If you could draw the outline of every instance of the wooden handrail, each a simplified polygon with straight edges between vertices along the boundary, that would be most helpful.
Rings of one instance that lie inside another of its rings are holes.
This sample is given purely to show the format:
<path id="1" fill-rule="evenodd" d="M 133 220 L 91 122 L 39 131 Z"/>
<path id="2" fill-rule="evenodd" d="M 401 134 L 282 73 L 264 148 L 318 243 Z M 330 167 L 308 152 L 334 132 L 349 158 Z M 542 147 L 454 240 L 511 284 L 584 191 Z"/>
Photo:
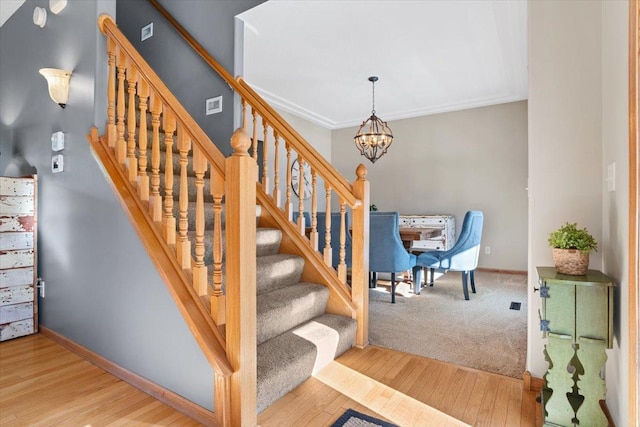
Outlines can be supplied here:
<path id="1" fill-rule="evenodd" d="M 229 86 L 243 98 L 247 100 L 251 106 L 267 119 L 280 136 L 284 137 L 294 150 L 300 154 L 319 174 L 350 207 L 358 207 L 361 203 L 353 194 L 353 186 L 340 174 L 297 132 L 258 94 L 239 76 L 236 80 L 206 50 L 157 0 L 148 0 L 180 34 L 185 40 L 201 57 L 208 65 L 212 67 Z"/>
<path id="2" fill-rule="evenodd" d="M 157 96 L 162 100 L 165 105 L 171 105 L 176 119 L 182 125 L 193 141 L 203 152 L 208 161 L 215 167 L 218 174 L 224 177 L 224 167 L 225 157 L 216 149 L 214 144 L 207 135 L 200 127 L 163 82 L 152 69 L 148 66 L 146 62 L 129 41 L 118 29 L 112 18 L 108 14 L 103 14 L 98 19 L 98 25 L 102 33 L 113 39 L 116 43 L 126 54 L 131 62 L 137 69 L 140 74 L 154 89 Z"/>

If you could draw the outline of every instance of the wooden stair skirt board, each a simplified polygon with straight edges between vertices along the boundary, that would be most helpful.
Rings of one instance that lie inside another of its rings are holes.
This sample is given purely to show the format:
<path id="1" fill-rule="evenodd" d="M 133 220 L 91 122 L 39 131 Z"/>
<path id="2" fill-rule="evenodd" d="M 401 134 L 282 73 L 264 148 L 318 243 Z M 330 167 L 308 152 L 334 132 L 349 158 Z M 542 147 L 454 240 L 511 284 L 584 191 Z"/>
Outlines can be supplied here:
<path id="1" fill-rule="evenodd" d="M 163 403 L 205 425 L 217 425 L 217 415 L 213 412 L 206 409 L 175 393 L 124 368 L 116 364 L 94 352 L 74 342 L 52 330 L 44 326 L 40 326 L 40 333 L 65 348 L 107 372 Z"/>

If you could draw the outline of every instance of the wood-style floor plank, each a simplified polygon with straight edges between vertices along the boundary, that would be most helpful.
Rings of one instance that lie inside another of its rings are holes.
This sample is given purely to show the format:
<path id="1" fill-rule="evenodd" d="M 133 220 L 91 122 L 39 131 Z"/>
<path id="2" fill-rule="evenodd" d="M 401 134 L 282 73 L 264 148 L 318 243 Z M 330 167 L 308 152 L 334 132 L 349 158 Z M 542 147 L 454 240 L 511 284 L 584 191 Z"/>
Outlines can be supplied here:
<path id="1" fill-rule="evenodd" d="M 299 425 L 330 426 L 348 407 L 404 427 L 455 426 L 469 425 L 476 426 L 507 426 L 536 427 L 541 426 L 541 419 L 535 412 L 541 408 L 535 405 L 535 393 L 523 390 L 523 381 L 373 346 L 362 349 L 351 349 L 312 378 L 271 407 L 259 415 L 258 422 L 263 427 Z M 300 399 L 304 393 L 313 393 L 302 406 Z M 293 424 L 289 424 L 292 417 L 296 420 Z M 286 399 L 294 395 L 297 399 Z"/>
<path id="2" fill-rule="evenodd" d="M 4 427 L 35 426 L 124 426 L 145 425 L 189 427 L 201 425 L 192 419 L 91 364 L 40 334 L 36 334 L 0 343 L 0 424 Z"/>
<path id="3" fill-rule="evenodd" d="M 456 426 L 507 426 L 536 427 L 541 425 L 540 404 L 536 402 L 534 393 L 522 391 L 522 381 L 373 346 L 362 349 L 352 349 L 260 414 L 258 420 L 262 427 L 310 426 L 329 427 L 345 410 L 350 408 L 404 427 Z M 200 424 L 87 362 L 42 335 L 34 335 L 0 343 L 0 426 L 89 425 L 115 427 L 145 425 L 190 427 Z"/>

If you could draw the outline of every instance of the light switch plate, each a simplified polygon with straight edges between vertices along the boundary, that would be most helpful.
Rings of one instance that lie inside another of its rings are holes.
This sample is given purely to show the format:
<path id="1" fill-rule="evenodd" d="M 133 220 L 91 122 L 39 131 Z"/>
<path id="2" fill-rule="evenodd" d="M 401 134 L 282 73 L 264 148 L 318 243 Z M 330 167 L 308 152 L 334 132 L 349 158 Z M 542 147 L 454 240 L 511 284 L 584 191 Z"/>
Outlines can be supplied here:
<path id="1" fill-rule="evenodd" d="M 51 165 L 52 173 L 58 173 L 63 171 L 64 169 L 64 158 L 62 154 L 58 154 L 53 156 L 52 157 Z"/>
<path id="2" fill-rule="evenodd" d="M 607 176 L 606 180 L 607 184 L 607 189 L 610 193 L 611 192 L 615 191 L 615 186 L 616 164 L 617 163 L 613 162 L 608 165 L 607 172 Z"/>
<path id="3" fill-rule="evenodd" d="M 65 135 L 63 132 L 59 131 L 54 133 L 51 136 L 51 147 L 52 151 L 60 151 L 64 149 L 65 148 L 65 144 L 64 139 L 65 139 Z"/>

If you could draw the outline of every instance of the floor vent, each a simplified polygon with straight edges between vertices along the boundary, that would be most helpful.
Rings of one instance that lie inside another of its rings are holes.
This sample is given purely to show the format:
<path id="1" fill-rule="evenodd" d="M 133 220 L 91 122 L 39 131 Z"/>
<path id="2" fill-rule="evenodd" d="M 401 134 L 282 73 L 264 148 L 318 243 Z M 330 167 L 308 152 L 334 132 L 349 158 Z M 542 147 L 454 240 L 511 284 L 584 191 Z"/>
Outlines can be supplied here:
<path id="1" fill-rule="evenodd" d="M 519 302 L 511 302 L 510 307 L 511 310 L 520 310 L 521 306 L 521 303 Z"/>

